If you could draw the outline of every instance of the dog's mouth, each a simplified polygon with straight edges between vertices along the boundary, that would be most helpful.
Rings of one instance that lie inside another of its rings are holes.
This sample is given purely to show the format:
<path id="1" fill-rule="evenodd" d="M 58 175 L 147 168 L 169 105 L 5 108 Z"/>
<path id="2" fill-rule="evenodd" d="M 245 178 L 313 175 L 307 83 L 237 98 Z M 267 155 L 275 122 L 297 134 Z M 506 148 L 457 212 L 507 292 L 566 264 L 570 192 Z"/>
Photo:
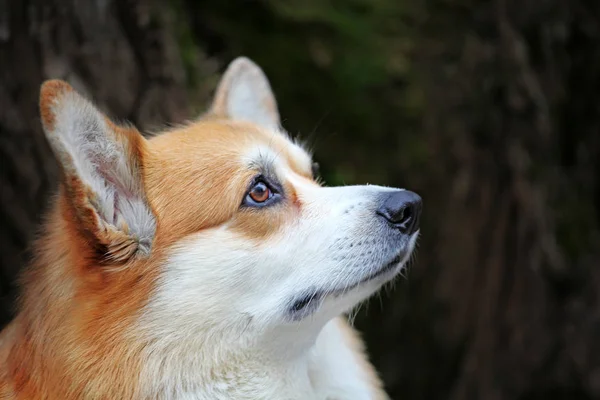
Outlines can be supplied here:
<path id="1" fill-rule="evenodd" d="M 393 270 L 395 276 L 395 271 L 400 263 L 405 257 L 405 252 L 401 252 L 390 261 L 381 268 L 364 277 L 355 283 L 348 285 L 344 287 L 328 291 L 324 291 L 324 295 L 337 297 L 354 289 L 361 285 L 379 278 L 389 274 L 391 275 Z"/>
<path id="2" fill-rule="evenodd" d="M 382 267 L 352 284 L 343 287 L 330 289 L 324 289 L 313 291 L 296 299 L 289 308 L 290 313 L 296 317 L 293 319 L 300 319 L 316 310 L 326 297 L 338 297 L 343 295 L 362 285 L 380 278 L 386 277 L 388 279 L 396 275 L 399 264 L 406 256 L 406 252 L 404 251 L 397 255 L 390 261 Z"/>

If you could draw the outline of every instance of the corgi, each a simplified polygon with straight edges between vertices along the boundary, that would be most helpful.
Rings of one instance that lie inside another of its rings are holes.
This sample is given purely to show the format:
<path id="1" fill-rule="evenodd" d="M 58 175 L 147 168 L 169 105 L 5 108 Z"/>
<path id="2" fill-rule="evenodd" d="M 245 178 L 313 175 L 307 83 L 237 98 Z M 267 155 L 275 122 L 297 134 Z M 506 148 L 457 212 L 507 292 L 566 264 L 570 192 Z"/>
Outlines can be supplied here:
<path id="1" fill-rule="evenodd" d="M 40 111 L 43 129 L 62 168 L 61 185 L 35 247 L 35 258 L 22 276 L 22 292 L 16 317 L 0 334 L 0 399 L 384 399 L 388 398 L 360 340 L 343 315 L 395 277 L 407 264 L 418 238 L 422 199 L 408 190 L 369 185 L 363 186 L 325 187 L 318 182 L 312 155 L 282 129 L 276 101 L 264 72 L 252 61 L 241 56 L 229 65 L 217 88 L 212 106 L 198 120 L 147 138 L 131 125 L 117 125 L 64 81 L 48 80 L 41 86 Z"/>

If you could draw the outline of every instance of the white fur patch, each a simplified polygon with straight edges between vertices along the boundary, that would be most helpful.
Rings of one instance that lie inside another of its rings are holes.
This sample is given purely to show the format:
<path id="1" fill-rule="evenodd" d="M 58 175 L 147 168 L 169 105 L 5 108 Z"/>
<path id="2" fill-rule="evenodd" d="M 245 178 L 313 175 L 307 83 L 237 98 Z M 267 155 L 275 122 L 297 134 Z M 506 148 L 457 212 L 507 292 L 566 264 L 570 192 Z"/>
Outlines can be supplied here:
<path id="1" fill-rule="evenodd" d="M 374 293 L 390 276 L 356 285 L 360 280 L 383 266 L 404 248 L 409 255 L 412 250 L 415 236 L 401 240 L 388 238 L 388 228 L 375 211 L 383 195 L 394 189 L 375 186 L 359 186 L 324 188 L 295 175 L 285 165 L 277 164 L 278 174 L 294 185 L 303 208 L 297 220 L 266 242 L 258 245 L 230 230 L 227 224 L 199 232 L 181 241 L 171 251 L 156 292 L 140 320 L 139 332 L 148 345 L 142 386 L 149 392 L 144 395 L 161 397 L 161 393 L 178 393 L 181 399 L 191 393 L 198 398 L 261 398 L 324 399 L 326 395 L 347 399 L 367 399 L 369 385 L 350 349 L 340 342 L 341 334 L 330 321 Z M 325 293 L 336 290 L 339 294 L 316 299 L 310 313 L 300 318 L 293 318 L 292 303 L 310 290 Z M 396 267 L 396 273 L 406 261 L 406 257 Z"/>

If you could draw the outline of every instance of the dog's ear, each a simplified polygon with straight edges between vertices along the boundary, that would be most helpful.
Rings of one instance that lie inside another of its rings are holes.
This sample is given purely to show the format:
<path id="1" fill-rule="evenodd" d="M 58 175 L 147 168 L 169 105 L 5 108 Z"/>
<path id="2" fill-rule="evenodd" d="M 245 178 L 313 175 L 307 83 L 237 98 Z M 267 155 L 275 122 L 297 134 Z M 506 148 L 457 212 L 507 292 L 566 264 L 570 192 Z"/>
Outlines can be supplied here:
<path id="1" fill-rule="evenodd" d="M 211 110 L 213 114 L 236 120 L 246 120 L 270 128 L 280 128 L 280 119 L 277 104 L 269 82 L 261 68 L 248 58 L 239 57 L 229 64 L 217 88 Z"/>
<path id="2" fill-rule="evenodd" d="M 40 96 L 40 111 L 44 130 L 64 172 L 64 187 L 69 206 L 76 217 L 78 227 L 92 243 L 104 262 L 122 263 L 135 256 L 149 255 L 155 231 L 155 218 L 147 202 L 143 183 L 142 166 L 145 140 L 135 128 L 120 127 L 113 123 L 65 82 L 51 79 L 42 85 Z"/>

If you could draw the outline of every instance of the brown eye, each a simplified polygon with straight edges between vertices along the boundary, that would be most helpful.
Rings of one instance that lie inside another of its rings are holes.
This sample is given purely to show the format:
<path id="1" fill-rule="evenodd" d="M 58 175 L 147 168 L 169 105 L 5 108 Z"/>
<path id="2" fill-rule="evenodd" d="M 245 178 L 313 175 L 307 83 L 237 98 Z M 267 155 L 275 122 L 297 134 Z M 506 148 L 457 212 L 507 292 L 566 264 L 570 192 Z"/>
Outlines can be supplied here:
<path id="1" fill-rule="evenodd" d="M 253 186 L 248 195 L 254 203 L 262 203 L 268 200 L 272 195 L 272 193 L 268 186 L 263 182 L 259 181 Z"/>
<path id="2" fill-rule="evenodd" d="M 261 176 L 259 176 L 254 179 L 252 184 L 247 192 L 243 201 L 240 207 L 265 207 L 276 204 L 282 197 L 283 192 L 279 189 L 279 185 L 268 180 Z"/>

